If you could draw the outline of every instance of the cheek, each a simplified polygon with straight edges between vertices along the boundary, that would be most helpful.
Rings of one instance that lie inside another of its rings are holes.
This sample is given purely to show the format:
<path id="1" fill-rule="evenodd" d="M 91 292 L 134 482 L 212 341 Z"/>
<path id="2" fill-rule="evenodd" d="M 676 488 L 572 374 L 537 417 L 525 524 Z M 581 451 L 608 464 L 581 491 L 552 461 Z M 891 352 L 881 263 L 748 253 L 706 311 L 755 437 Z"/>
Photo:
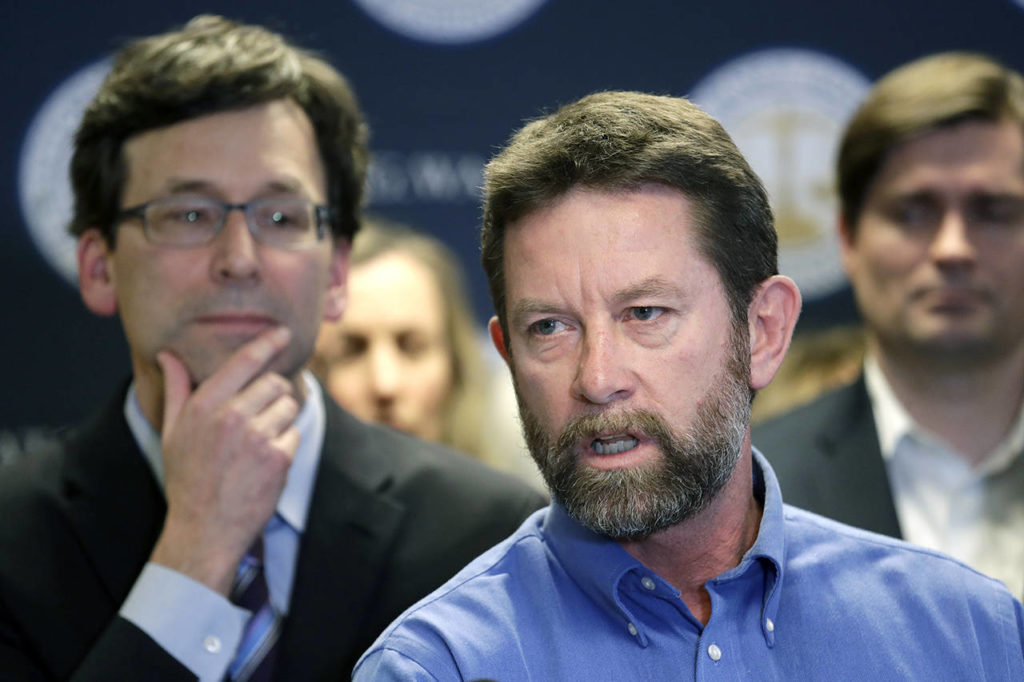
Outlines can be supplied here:
<path id="1" fill-rule="evenodd" d="M 356 364 L 336 364 L 327 371 L 327 379 L 326 383 L 328 391 L 342 406 L 354 412 L 359 416 L 363 416 L 362 411 L 370 404 L 368 384 L 365 377 Z"/>
<path id="2" fill-rule="evenodd" d="M 548 426 L 564 423 L 572 407 L 571 387 L 572 377 L 565 375 L 562 369 L 549 364 L 521 363 L 517 362 L 512 369 L 518 397 L 525 407 L 543 425 Z"/>
<path id="3" fill-rule="evenodd" d="M 279 296 L 288 300 L 296 315 L 303 314 L 310 316 L 308 322 L 319 329 L 323 315 L 323 307 L 330 279 L 329 272 L 330 260 L 326 252 L 301 253 L 283 250 L 266 254 L 264 283 L 269 289 L 277 291 Z M 315 315 L 310 309 L 315 303 L 316 309 Z"/>
<path id="4" fill-rule="evenodd" d="M 923 260 L 928 247 L 896 230 L 879 228 L 869 235 L 865 235 L 857 249 L 858 268 L 864 276 L 880 281 L 897 278 L 910 271 Z"/>
<path id="5" fill-rule="evenodd" d="M 435 412 L 439 410 L 452 390 L 453 376 L 451 365 L 446 351 L 440 349 L 417 361 L 410 363 L 408 370 L 408 385 L 411 389 L 409 394 L 417 396 L 417 401 L 425 407 L 426 411 Z"/>
<path id="6" fill-rule="evenodd" d="M 163 321 L 173 319 L 176 314 L 176 293 L 183 285 L 187 277 L 181 274 L 177 275 L 162 263 L 154 261 L 144 263 L 123 263 L 116 269 L 115 288 L 118 301 L 119 313 L 128 333 L 132 334 L 150 336 L 158 335 L 162 329 L 169 325 Z"/>

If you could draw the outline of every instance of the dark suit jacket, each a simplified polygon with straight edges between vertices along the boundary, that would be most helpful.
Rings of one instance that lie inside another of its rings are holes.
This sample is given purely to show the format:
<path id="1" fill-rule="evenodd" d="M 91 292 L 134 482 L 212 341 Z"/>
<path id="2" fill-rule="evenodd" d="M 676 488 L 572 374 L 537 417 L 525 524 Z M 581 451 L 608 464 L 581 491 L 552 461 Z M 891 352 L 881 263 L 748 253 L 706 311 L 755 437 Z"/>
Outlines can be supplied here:
<path id="1" fill-rule="evenodd" d="M 752 442 L 769 460 L 779 480 L 784 501 L 851 525 L 895 537 L 901 536 L 886 469 L 881 453 L 870 401 L 862 376 L 854 383 L 826 394 L 803 406 L 752 428 Z"/>
<path id="2" fill-rule="evenodd" d="M 301 541 L 290 608 L 282 638 L 278 678 L 285 680 L 347 680 L 357 657 L 400 612 L 446 580 L 480 552 L 509 535 L 530 512 L 547 503 L 540 494 L 461 455 L 352 418 L 328 399 L 325 440 L 306 529 Z M 123 418 L 123 393 L 58 447 L 0 470 L 0 679 L 191 680 L 193 676 L 141 631 L 116 615 L 159 536 L 166 509 L 164 499 Z"/>

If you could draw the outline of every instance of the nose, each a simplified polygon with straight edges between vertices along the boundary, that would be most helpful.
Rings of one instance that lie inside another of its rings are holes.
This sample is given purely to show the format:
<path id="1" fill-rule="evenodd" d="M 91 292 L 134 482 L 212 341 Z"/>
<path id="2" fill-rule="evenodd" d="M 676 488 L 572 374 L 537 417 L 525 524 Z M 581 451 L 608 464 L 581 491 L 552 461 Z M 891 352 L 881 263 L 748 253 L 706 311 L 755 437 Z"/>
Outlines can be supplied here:
<path id="1" fill-rule="evenodd" d="M 237 210 L 230 210 L 226 217 L 224 226 L 212 242 L 215 253 L 212 265 L 215 279 L 238 281 L 254 280 L 258 278 L 259 270 L 258 245 L 249 230 L 244 212 Z"/>
<path id="2" fill-rule="evenodd" d="M 584 402 L 601 405 L 609 404 L 630 397 L 635 389 L 635 375 L 629 370 L 626 350 L 622 346 L 622 340 L 609 331 L 601 331 L 591 335 L 584 335 L 576 372 L 571 389 L 574 397 Z"/>
<path id="3" fill-rule="evenodd" d="M 960 268 L 972 266 L 976 257 L 975 247 L 970 238 L 968 222 L 964 218 L 963 213 L 958 210 L 950 209 L 944 215 L 930 246 L 930 256 L 939 267 L 952 268 Z"/>
<path id="4" fill-rule="evenodd" d="M 374 395 L 378 402 L 393 400 L 398 390 L 401 374 L 401 368 L 399 367 L 398 352 L 392 343 L 378 342 L 372 348 L 369 355 L 369 380 Z"/>

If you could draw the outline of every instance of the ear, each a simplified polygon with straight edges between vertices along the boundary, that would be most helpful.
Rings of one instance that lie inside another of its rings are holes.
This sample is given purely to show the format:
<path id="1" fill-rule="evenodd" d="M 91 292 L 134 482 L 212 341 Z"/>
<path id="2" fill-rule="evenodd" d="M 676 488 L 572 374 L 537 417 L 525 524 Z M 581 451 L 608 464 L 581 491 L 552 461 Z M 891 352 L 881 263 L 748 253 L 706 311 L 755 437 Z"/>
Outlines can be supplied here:
<path id="1" fill-rule="evenodd" d="M 756 390 L 761 389 L 771 381 L 782 362 L 791 340 L 801 307 L 801 295 L 795 283 L 788 277 L 776 275 L 761 283 L 748 309 L 748 322 L 750 338 L 750 386 Z"/>
<path id="2" fill-rule="evenodd" d="M 509 364 L 509 354 L 503 332 L 497 317 L 493 316 L 489 319 L 488 328 L 490 337 L 495 348 L 507 364 Z"/>
<path id="3" fill-rule="evenodd" d="M 856 253 L 854 242 L 854 234 L 851 226 L 841 213 L 838 219 L 839 244 L 842 262 L 845 272 L 849 275 L 854 264 Z"/>
<path id="4" fill-rule="evenodd" d="M 87 308 L 95 314 L 102 316 L 111 316 L 116 314 L 118 307 L 112 259 L 113 254 L 106 239 L 97 228 L 89 228 L 79 238 L 77 244 L 77 259 L 80 294 Z"/>
<path id="5" fill-rule="evenodd" d="M 324 307 L 323 319 L 329 322 L 334 322 L 340 319 L 347 305 L 347 278 L 350 262 L 350 241 L 346 239 L 338 239 L 333 247 L 329 269 L 329 278 Z"/>

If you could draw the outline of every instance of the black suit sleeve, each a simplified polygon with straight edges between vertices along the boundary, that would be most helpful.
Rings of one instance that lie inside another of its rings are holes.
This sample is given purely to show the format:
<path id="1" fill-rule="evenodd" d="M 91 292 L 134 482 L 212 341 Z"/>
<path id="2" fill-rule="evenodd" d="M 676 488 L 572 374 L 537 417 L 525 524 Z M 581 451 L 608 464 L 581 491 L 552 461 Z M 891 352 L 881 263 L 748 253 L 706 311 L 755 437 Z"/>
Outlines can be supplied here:
<path id="1" fill-rule="evenodd" d="M 193 682 L 198 679 L 189 669 L 174 658 L 145 633 L 130 622 L 117 616 L 94 646 L 71 678 L 71 682 L 100 682 L 115 679 L 166 682 Z"/>
<path id="2" fill-rule="evenodd" d="M 116 617 L 101 635 L 75 670 L 70 672 L 73 656 L 56 655 L 44 661 L 38 649 L 27 642 L 17 626 L 18 619 L 13 618 L 6 607 L 0 605 L 0 682 L 30 682 L 68 679 L 74 682 L 96 682 L 114 680 L 150 680 L 158 682 L 193 682 L 197 679 L 190 670 L 175 659 L 146 634 L 124 619 Z M 69 649 L 59 646 L 55 648 L 71 653 Z"/>

